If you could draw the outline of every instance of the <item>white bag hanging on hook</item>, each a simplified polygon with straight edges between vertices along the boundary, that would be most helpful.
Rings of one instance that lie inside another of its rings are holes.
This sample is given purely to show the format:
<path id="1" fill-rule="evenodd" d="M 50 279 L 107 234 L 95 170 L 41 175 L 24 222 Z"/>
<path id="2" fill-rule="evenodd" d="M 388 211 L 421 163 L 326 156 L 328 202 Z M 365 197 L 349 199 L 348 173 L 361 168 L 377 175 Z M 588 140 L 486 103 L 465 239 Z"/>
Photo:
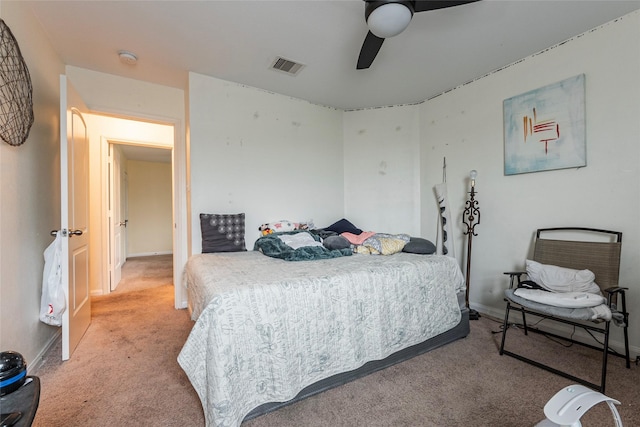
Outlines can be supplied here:
<path id="1" fill-rule="evenodd" d="M 43 274 L 41 305 L 39 319 L 44 323 L 55 326 L 61 326 L 62 322 L 62 315 L 66 309 L 66 298 L 65 291 L 63 287 L 61 265 L 62 237 L 60 232 L 58 232 L 54 241 L 45 249 L 44 254 L 45 263 Z"/>

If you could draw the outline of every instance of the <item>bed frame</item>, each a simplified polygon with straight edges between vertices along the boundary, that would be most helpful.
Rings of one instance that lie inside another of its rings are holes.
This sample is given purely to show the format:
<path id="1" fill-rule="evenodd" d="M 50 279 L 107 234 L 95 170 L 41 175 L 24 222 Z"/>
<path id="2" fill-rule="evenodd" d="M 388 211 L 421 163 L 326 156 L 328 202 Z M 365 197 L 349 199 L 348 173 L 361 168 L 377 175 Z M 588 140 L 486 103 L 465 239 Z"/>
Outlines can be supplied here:
<path id="1" fill-rule="evenodd" d="M 457 326 L 449 330 L 426 341 L 404 349 L 392 354 L 385 359 L 370 361 L 359 368 L 351 371 L 337 374 L 319 381 L 304 388 L 297 396 L 290 400 L 285 402 L 272 402 L 263 404 L 254 409 L 245 417 L 244 421 L 249 420 L 297 402 L 317 394 L 358 379 L 375 372 L 404 361 L 442 346 L 467 336 L 470 330 L 469 321 L 469 310 L 465 307 L 461 307 L 462 317 Z"/>

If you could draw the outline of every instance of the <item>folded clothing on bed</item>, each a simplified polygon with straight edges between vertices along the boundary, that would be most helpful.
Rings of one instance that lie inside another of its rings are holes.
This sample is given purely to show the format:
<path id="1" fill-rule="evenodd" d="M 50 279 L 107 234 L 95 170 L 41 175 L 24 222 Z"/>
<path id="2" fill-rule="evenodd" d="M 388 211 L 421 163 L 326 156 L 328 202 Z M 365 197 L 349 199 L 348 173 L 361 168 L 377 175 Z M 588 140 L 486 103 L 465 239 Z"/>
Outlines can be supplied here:
<path id="1" fill-rule="evenodd" d="M 410 236 L 406 234 L 395 234 L 395 235 L 383 233 L 376 233 L 369 237 L 360 245 L 356 247 L 355 252 L 361 254 L 384 255 L 390 255 L 396 253 L 401 252 L 406 244 L 410 241 Z"/>
<path id="2" fill-rule="evenodd" d="M 345 238 L 352 244 L 356 245 L 360 245 L 364 243 L 364 241 L 376 234 L 375 232 L 369 231 L 364 231 L 359 234 L 356 234 L 348 232 L 341 233 L 340 235 Z"/>
<path id="3" fill-rule="evenodd" d="M 351 255 L 353 250 L 349 249 L 339 249 L 331 250 L 324 247 L 320 241 L 319 237 L 306 231 L 295 231 L 287 233 L 276 233 L 264 236 L 257 239 L 254 245 L 254 250 L 262 252 L 266 256 L 282 259 L 288 261 L 301 261 L 333 258 Z M 291 246 L 284 241 L 287 240 L 296 247 Z M 295 236 L 300 233 L 302 236 Z M 306 246 L 303 242 L 307 242 Z"/>
<path id="4" fill-rule="evenodd" d="M 294 249 L 294 250 L 306 246 L 324 246 L 321 242 L 315 240 L 311 234 L 307 232 L 302 232 L 300 233 L 288 234 L 276 235 L 280 240 L 288 246 Z"/>

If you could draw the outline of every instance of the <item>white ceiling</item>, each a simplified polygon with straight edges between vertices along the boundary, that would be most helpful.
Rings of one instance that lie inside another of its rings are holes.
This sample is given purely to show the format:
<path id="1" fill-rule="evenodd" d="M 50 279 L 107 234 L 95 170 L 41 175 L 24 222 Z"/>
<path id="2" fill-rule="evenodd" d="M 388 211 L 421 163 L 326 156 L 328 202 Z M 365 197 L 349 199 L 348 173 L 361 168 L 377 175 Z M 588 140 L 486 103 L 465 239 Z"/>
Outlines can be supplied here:
<path id="1" fill-rule="evenodd" d="M 32 9 L 42 24 L 54 48 L 66 64 L 126 77 L 186 89 L 188 70 L 341 109 L 352 109 L 420 102 L 640 8 L 640 0 L 613 1 L 577 0 L 554 1 L 548 0 L 484 0 L 463 6 L 416 14 L 409 26 L 402 34 L 386 40 L 372 66 L 366 70 L 356 70 L 356 62 L 366 31 L 363 0 L 215 1 L 30 1 Z M 302 63 L 307 66 L 295 77 L 269 69 L 277 55 Z M 116 53 L 122 49 L 134 52 L 140 59 L 133 67 L 120 62 Z"/>
<path id="2" fill-rule="evenodd" d="M 127 160 L 128 160 L 163 163 L 171 163 L 172 159 L 172 150 L 169 148 L 158 148 L 141 145 L 118 144 Z"/>

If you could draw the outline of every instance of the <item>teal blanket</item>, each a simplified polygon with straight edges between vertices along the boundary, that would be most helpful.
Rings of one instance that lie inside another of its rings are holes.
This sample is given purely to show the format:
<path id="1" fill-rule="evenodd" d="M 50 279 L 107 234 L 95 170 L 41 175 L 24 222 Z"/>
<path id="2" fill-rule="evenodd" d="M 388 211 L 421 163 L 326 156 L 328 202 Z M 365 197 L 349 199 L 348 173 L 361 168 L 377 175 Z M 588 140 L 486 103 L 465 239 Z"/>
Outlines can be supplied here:
<path id="1" fill-rule="evenodd" d="M 284 233 L 272 234 L 261 237 L 254 243 L 254 250 L 259 251 L 268 256 L 281 259 L 288 261 L 302 261 L 324 259 L 333 258 L 352 255 L 352 251 L 350 248 L 338 250 L 330 250 L 322 246 L 305 246 L 295 249 L 285 244 L 278 236 L 278 234 L 295 234 L 296 232 Z M 316 241 L 320 241 L 319 237 L 311 233 L 309 233 Z"/>

